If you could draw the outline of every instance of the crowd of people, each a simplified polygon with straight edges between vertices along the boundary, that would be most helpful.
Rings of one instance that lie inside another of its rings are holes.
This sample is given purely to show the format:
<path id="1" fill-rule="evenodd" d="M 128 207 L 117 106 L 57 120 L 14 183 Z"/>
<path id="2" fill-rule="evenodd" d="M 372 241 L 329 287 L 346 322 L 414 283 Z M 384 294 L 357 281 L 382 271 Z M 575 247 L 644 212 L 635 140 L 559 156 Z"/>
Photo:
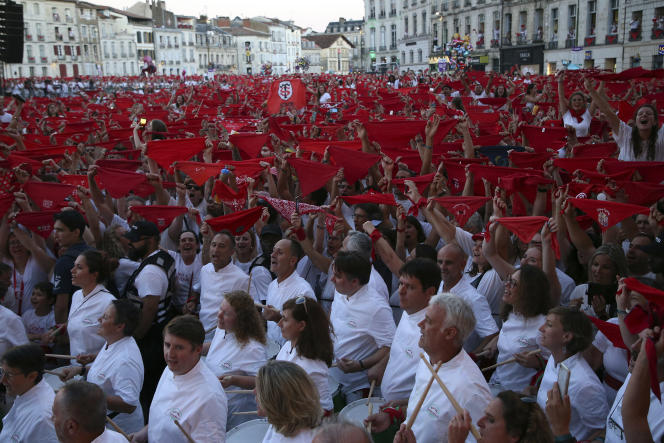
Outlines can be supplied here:
<path id="1" fill-rule="evenodd" d="M 52 85 L 49 79 L 28 79 L 6 86 L 0 130 L 0 362 L 3 391 L 1 442 L 224 442 L 247 422 L 264 418 L 268 426 L 262 442 L 619 442 L 664 441 L 664 411 L 660 399 L 664 379 L 664 130 L 658 117 L 664 110 L 664 72 L 637 68 L 618 73 L 584 70 L 542 76 L 523 74 L 518 66 L 503 74 L 481 72 L 268 76 L 164 77 L 72 79 L 66 93 L 34 93 L 34 84 Z M 361 420 L 347 418 L 346 411 L 371 396 L 382 402 Z"/>

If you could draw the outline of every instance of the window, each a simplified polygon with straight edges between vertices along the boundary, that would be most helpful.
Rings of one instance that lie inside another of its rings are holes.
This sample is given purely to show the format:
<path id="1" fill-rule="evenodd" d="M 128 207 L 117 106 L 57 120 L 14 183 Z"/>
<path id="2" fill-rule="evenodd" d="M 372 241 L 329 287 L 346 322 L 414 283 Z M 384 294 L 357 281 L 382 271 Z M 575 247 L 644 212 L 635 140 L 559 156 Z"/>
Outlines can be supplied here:
<path id="1" fill-rule="evenodd" d="M 374 27 L 370 28 L 370 48 L 372 48 L 372 50 L 375 50 L 376 44 L 376 32 Z"/>
<path id="2" fill-rule="evenodd" d="M 422 63 L 423 61 L 423 56 L 422 49 L 418 49 L 418 63 Z"/>
<path id="3" fill-rule="evenodd" d="M 386 45 L 386 31 L 385 26 L 381 26 L 380 31 L 380 47 L 384 49 Z"/>
<path id="4" fill-rule="evenodd" d="M 413 14 L 412 32 L 413 35 L 417 35 L 417 14 Z"/>
<path id="5" fill-rule="evenodd" d="M 401 57 L 402 63 L 405 63 L 406 62 L 406 58 L 405 51 L 402 51 L 401 53 Z"/>
<path id="6" fill-rule="evenodd" d="M 655 69 L 662 69 L 664 66 L 664 56 L 662 55 L 654 55 L 653 58 L 653 64 L 652 68 Z"/>
<path id="7" fill-rule="evenodd" d="M 409 53 L 409 60 L 410 64 L 413 64 L 414 62 L 414 54 L 413 50 L 410 50 Z"/>
<path id="8" fill-rule="evenodd" d="M 460 33 L 459 24 L 459 19 L 457 18 L 455 18 L 453 22 L 453 29 L 454 33 L 458 34 Z"/>
<path id="9" fill-rule="evenodd" d="M 596 1 L 588 1 L 587 5 L 588 11 L 587 20 L 586 35 L 591 36 L 595 36 L 596 20 Z"/>
<path id="10" fill-rule="evenodd" d="M 45 51 L 45 46 L 43 45 L 39 45 L 39 51 L 40 57 L 44 57 L 46 56 Z"/>
<path id="11" fill-rule="evenodd" d="M 33 11 L 35 16 L 41 15 L 40 14 L 40 8 L 38 3 L 34 3 L 33 6 Z"/>
<path id="12" fill-rule="evenodd" d="M 447 23 L 445 20 L 442 24 L 442 39 L 441 46 L 444 46 L 448 41 L 448 30 Z"/>
<path id="13" fill-rule="evenodd" d="M 137 31 L 137 43 L 142 43 L 142 33 L 139 31 Z"/>
<path id="14" fill-rule="evenodd" d="M 558 21 L 559 23 L 558 14 L 558 8 L 553 8 L 551 11 L 551 22 L 552 36 L 551 41 L 558 41 Z"/>
<path id="15" fill-rule="evenodd" d="M 391 35 L 390 48 L 392 49 L 396 48 L 397 44 L 397 28 L 396 24 L 392 24 L 391 27 Z"/>
<path id="16" fill-rule="evenodd" d="M 609 30 L 608 35 L 616 35 L 618 30 L 619 8 L 619 0 L 611 0 L 610 5 L 609 21 L 608 28 Z"/>
<path id="17" fill-rule="evenodd" d="M 37 23 L 36 26 L 36 32 L 38 37 L 41 36 L 43 36 L 42 31 L 42 27 L 41 23 Z"/>
<path id="18" fill-rule="evenodd" d="M 576 29 L 577 25 L 576 18 L 576 6 L 577 5 L 573 4 L 568 6 L 568 39 L 572 40 L 576 39 Z"/>
<path id="19" fill-rule="evenodd" d="M 427 14 L 424 10 L 421 15 L 422 15 L 422 35 L 425 35 L 427 31 L 426 30 L 426 22 L 427 24 L 426 18 Z"/>
<path id="20" fill-rule="evenodd" d="M 29 60 L 34 58 L 32 53 L 32 49 L 31 45 L 26 45 L 25 50 L 26 48 L 26 54 Z"/>
<path id="21" fill-rule="evenodd" d="M 534 25 L 535 27 L 535 35 L 534 40 L 537 41 L 542 41 L 543 39 L 543 9 L 536 9 L 535 12 L 535 17 L 534 15 L 535 21 Z"/>
<path id="22" fill-rule="evenodd" d="M 437 46 L 439 45 L 438 40 L 438 23 L 434 21 L 433 26 L 432 36 L 433 40 L 433 46 Z"/>
<path id="23" fill-rule="evenodd" d="M 404 35 L 407 36 L 409 32 L 408 19 L 407 15 L 405 18 L 404 16 Z"/>
<path id="24" fill-rule="evenodd" d="M 464 19 L 465 23 L 464 35 L 466 35 L 470 36 L 471 32 L 471 27 L 470 16 L 466 16 Z"/>

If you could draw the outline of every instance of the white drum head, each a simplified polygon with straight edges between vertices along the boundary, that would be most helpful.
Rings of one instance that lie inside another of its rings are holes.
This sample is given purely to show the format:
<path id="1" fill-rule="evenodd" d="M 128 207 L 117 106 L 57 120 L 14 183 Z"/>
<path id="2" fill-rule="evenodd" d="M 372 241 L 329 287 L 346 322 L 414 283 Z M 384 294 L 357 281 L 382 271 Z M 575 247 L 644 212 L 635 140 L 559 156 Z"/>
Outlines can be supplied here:
<path id="1" fill-rule="evenodd" d="M 57 392 L 65 383 L 61 381 L 59 377 L 57 375 L 46 373 L 44 373 L 43 376 L 44 380 L 53 388 L 53 390 Z M 84 379 L 79 375 L 77 375 L 72 378 L 72 380 L 79 380 Z"/>
<path id="2" fill-rule="evenodd" d="M 339 419 L 348 421 L 356 424 L 360 426 L 364 426 L 363 422 L 368 416 L 368 410 L 367 399 L 360 399 L 349 404 L 342 409 L 339 414 Z M 378 397 L 373 397 L 369 399 L 373 406 L 373 413 L 378 413 L 381 405 L 385 404 L 385 399 Z"/>
<path id="3" fill-rule="evenodd" d="M 262 441 L 269 427 L 269 425 L 266 419 L 256 419 L 241 424 L 235 427 L 226 433 L 226 443 L 237 443 L 258 442 Z"/>

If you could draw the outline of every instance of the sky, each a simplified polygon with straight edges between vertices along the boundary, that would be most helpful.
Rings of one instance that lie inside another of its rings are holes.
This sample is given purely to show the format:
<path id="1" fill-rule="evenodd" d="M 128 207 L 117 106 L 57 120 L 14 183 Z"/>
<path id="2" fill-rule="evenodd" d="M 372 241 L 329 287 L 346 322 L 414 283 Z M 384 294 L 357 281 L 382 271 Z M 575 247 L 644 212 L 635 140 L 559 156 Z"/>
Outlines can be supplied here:
<path id="1" fill-rule="evenodd" d="M 284 0 L 278 1 L 266 0 L 166 0 L 166 8 L 178 15 L 198 16 L 205 13 L 210 17 L 218 16 L 241 17 L 265 16 L 277 18 L 283 20 L 293 20 L 296 25 L 305 28 L 310 27 L 319 32 L 323 32 L 330 21 L 336 21 L 341 17 L 348 19 L 362 19 L 364 15 L 364 0 Z M 92 3 L 101 4 L 121 9 L 135 4 L 137 0 L 92 0 Z"/>

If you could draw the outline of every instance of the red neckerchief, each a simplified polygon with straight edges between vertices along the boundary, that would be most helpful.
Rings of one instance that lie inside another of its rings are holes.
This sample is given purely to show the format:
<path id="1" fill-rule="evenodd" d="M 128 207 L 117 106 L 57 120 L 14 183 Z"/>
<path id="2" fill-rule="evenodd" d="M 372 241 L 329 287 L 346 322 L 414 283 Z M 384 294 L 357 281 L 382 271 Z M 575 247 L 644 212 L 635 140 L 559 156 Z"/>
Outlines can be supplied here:
<path id="1" fill-rule="evenodd" d="M 585 108 L 579 111 L 575 111 L 574 109 L 570 107 L 568 110 L 572 116 L 576 118 L 578 123 L 582 123 L 583 121 L 583 115 L 585 114 L 586 110 Z"/>

